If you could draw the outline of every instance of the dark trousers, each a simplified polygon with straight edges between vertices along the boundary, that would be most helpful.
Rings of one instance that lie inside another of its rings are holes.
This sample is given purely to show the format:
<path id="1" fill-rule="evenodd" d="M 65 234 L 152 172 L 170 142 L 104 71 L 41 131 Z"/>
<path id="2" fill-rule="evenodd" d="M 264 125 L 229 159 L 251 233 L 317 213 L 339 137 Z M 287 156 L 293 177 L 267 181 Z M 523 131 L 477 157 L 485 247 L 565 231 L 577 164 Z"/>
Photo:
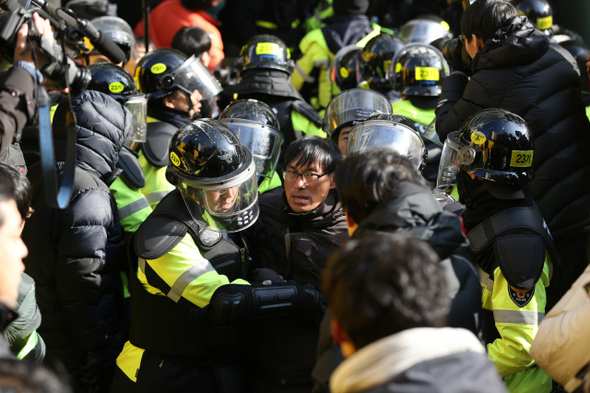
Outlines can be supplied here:
<path id="1" fill-rule="evenodd" d="M 117 368 L 112 384 L 111 393 L 159 393 L 172 392 L 227 393 L 242 392 L 246 393 L 251 392 L 251 387 L 246 383 L 241 365 L 237 364 L 221 365 L 217 364 L 211 365 L 196 364 L 192 361 L 186 361 L 186 359 L 158 354 L 145 351 L 138 371 L 136 384 L 130 380 L 121 370 Z"/>

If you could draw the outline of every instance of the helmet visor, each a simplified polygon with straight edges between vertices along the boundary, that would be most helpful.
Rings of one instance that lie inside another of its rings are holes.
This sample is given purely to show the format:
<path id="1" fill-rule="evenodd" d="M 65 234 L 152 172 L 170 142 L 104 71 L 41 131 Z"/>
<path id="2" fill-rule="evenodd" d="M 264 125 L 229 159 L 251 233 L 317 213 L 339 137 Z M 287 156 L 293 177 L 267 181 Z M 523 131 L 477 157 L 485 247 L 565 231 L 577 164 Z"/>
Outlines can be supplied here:
<path id="1" fill-rule="evenodd" d="M 388 99 L 383 95 L 375 91 L 361 88 L 355 88 L 343 92 L 334 97 L 329 103 L 325 113 L 325 123 L 326 131 L 330 137 L 336 129 L 345 126 L 351 126 L 364 121 L 373 115 L 381 113 L 392 113 L 392 107 Z"/>
<path id="2" fill-rule="evenodd" d="M 423 19 L 416 19 L 408 22 L 401 27 L 399 33 L 400 39 L 405 43 L 420 43 L 429 44 L 439 38 L 450 36 L 448 23 L 444 22 L 437 23 L 439 22 Z"/>
<path id="3" fill-rule="evenodd" d="M 272 127 L 254 122 L 238 119 L 222 119 L 221 122 L 228 126 L 232 132 L 234 132 L 242 144 L 249 149 L 252 153 L 256 167 L 256 175 L 269 178 L 272 178 L 276 168 L 284 138 L 282 133 L 278 130 Z"/>
<path id="4" fill-rule="evenodd" d="M 147 124 L 147 101 L 144 95 L 134 95 L 127 99 L 125 106 L 131 113 L 132 117 L 133 127 L 130 135 L 130 139 L 136 142 L 146 142 Z"/>
<path id="5" fill-rule="evenodd" d="M 359 124 L 352 128 L 349 135 L 347 153 L 361 152 L 381 147 L 387 147 L 392 149 L 411 160 L 420 171 L 425 164 L 426 154 L 426 147 L 419 135 L 408 127 L 399 123 L 394 123 L 387 121 L 371 120 L 366 122 Z"/>
<path id="6" fill-rule="evenodd" d="M 223 89 L 217 80 L 205 66 L 195 56 L 191 56 L 178 68 L 170 74 L 174 79 L 174 86 L 190 94 L 195 90 L 199 91 L 203 99 L 207 99 L 220 93 Z"/>
<path id="7" fill-rule="evenodd" d="M 240 176 L 236 179 L 214 185 L 206 185 L 202 183 L 194 183 L 180 182 L 179 188 L 186 206 L 194 220 L 204 228 L 220 232 L 238 232 L 247 228 L 253 224 L 258 217 L 259 211 L 257 200 L 258 195 L 256 174 L 254 170 L 254 162 L 251 162 L 251 170 L 247 171 L 247 176 Z"/>
<path id="8" fill-rule="evenodd" d="M 446 190 L 450 187 L 456 176 L 460 168 L 465 165 L 471 165 L 475 159 L 476 151 L 472 147 L 463 145 L 458 138 L 459 132 L 456 131 L 449 134 L 444 142 L 442 154 L 440 160 L 437 182 L 437 188 L 442 191 Z"/>
<path id="9" fill-rule="evenodd" d="M 339 50 L 335 55 L 332 64 L 327 71 L 328 79 L 335 83 L 354 78 L 356 79 L 356 75 L 350 75 L 353 74 L 358 74 L 358 66 L 355 57 L 361 52 L 362 48 L 356 45 L 347 45 Z M 354 67 L 354 71 L 349 68 L 352 64 Z"/>

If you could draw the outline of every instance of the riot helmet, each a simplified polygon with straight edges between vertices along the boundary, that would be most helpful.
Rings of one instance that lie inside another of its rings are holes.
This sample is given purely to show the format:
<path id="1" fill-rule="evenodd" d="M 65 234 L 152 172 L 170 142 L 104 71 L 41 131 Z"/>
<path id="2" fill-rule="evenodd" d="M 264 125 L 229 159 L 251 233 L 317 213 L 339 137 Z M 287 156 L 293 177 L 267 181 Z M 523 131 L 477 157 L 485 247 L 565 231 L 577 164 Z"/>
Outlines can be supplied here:
<path id="1" fill-rule="evenodd" d="M 551 28 L 553 25 L 553 12 L 551 6 L 547 0 L 523 0 L 516 3 L 515 7 L 519 15 L 526 15 L 530 22 L 537 26 L 539 30 L 543 31 L 547 34 L 551 34 Z"/>
<path id="2" fill-rule="evenodd" d="M 283 71 L 290 75 L 294 68 L 294 63 L 290 56 L 289 50 L 284 42 L 276 36 L 270 35 L 257 35 L 250 39 L 242 48 L 236 64 L 237 68 L 243 71 L 251 69 L 273 69 Z"/>
<path id="3" fill-rule="evenodd" d="M 404 45 L 402 41 L 390 34 L 383 32 L 369 40 L 361 52 L 362 66 L 361 68 L 364 81 L 368 82 L 369 88 L 382 92 L 387 92 L 391 90 L 391 85 L 387 78 L 387 74 L 394 56 Z"/>
<path id="4" fill-rule="evenodd" d="M 335 55 L 332 65 L 328 70 L 328 79 L 333 82 L 343 91 L 349 89 L 354 88 L 359 86 L 360 73 L 360 58 L 359 58 L 362 48 L 356 45 L 347 45 L 339 50 Z"/>
<path id="5" fill-rule="evenodd" d="M 532 165 L 534 150 L 532 134 L 526 122 L 520 117 L 503 109 L 494 108 L 482 110 L 470 117 L 459 131 L 451 132 L 445 140 L 441 157 L 437 182 L 437 188 L 444 191 L 449 187 L 459 171 L 461 170 L 492 182 L 515 186 L 530 183 L 533 179 Z"/>
<path id="6" fill-rule="evenodd" d="M 127 63 L 133 56 L 135 58 L 136 42 L 133 31 L 128 23 L 120 17 L 114 16 L 101 16 L 91 20 L 91 24 L 100 31 L 107 37 L 111 39 L 114 43 L 118 45 L 125 54 L 125 59 L 123 64 Z M 94 49 L 89 54 L 99 54 Z"/>
<path id="7" fill-rule="evenodd" d="M 396 55 L 391 64 L 388 74 L 396 91 L 409 96 L 432 96 L 436 97 L 440 96 L 442 89 L 442 81 L 445 77 L 450 76 L 449 67 L 441 52 L 433 46 L 425 44 L 415 43 L 404 46 Z"/>
<path id="8" fill-rule="evenodd" d="M 369 119 L 364 122 L 356 125 L 351 129 L 348 140 L 347 153 L 361 153 L 373 149 L 381 147 L 387 147 L 392 149 L 411 160 L 415 165 L 417 169 L 421 171 L 427 163 L 428 152 L 422 139 L 417 131 L 403 123 L 386 120 L 373 120 Z"/>
<path id="9" fill-rule="evenodd" d="M 128 72 L 119 66 L 109 63 L 97 63 L 87 67 L 91 75 L 91 80 L 87 88 L 90 90 L 96 90 L 108 95 L 115 99 L 130 110 L 133 120 L 133 128 L 129 138 L 136 142 L 145 142 L 147 129 L 147 102 L 145 96 L 137 90 L 134 80 Z"/>
<path id="10" fill-rule="evenodd" d="M 414 19 L 407 22 L 401 26 L 399 31 L 398 36 L 404 43 L 419 43 L 428 44 L 440 38 L 452 38 L 449 25 L 445 21 L 438 17 L 433 16 L 426 18 L 428 17 Z"/>
<path id="11" fill-rule="evenodd" d="M 177 91 L 183 92 L 187 99 L 189 107 L 188 114 L 193 110 L 191 96 L 196 89 L 201 95 L 203 101 L 218 94 L 222 89 L 220 84 L 206 67 L 194 56 L 188 57 L 180 51 L 164 48 L 149 52 L 138 62 L 135 73 L 135 79 L 138 89 L 147 96 L 148 101 L 165 97 Z"/>
<path id="12" fill-rule="evenodd" d="M 364 121 L 373 115 L 381 113 L 392 113 L 392 106 L 388 99 L 382 94 L 376 91 L 362 88 L 354 88 L 342 92 L 332 98 L 326 109 L 324 117 L 324 130 L 332 139 L 337 141 L 341 128 L 347 126 L 353 126 Z"/>
<path id="13" fill-rule="evenodd" d="M 255 165 L 251 152 L 241 144 L 236 135 L 220 121 L 209 119 L 198 119 L 179 128 L 172 138 L 169 147 L 170 162 L 166 170 L 166 179 L 179 190 L 187 208 L 194 220 L 203 228 L 221 232 L 236 232 L 246 229 L 256 221 L 259 211 L 257 200 L 257 187 Z"/>
<path id="14" fill-rule="evenodd" d="M 226 107 L 219 117 L 219 121 L 226 125 L 230 130 L 236 134 L 241 143 L 251 151 L 256 165 L 256 172 L 259 183 L 266 178 L 272 178 L 276 169 L 284 139 L 283 135 L 279 130 L 279 122 L 277 116 L 269 106 L 263 102 L 253 99 L 243 99 L 234 102 Z"/>

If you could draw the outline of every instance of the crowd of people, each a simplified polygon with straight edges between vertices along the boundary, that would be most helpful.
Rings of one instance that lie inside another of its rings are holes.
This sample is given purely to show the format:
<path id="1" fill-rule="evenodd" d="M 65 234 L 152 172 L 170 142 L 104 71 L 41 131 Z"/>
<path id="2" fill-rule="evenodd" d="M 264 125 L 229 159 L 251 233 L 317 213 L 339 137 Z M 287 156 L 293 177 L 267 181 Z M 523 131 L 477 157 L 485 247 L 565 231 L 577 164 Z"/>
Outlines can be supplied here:
<path id="1" fill-rule="evenodd" d="M 290 393 L 421 392 L 590 392 L 590 266 L 590 51 L 581 36 L 554 22 L 549 0 L 384 1 L 378 0 L 160 0 L 144 5 L 106 0 L 60 1 L 77 18 L 78 34 L 58 35 L 57 14 L 34 9 L 15 34 L 14 53 L 3 51 L 5 70 L 0 76 L 0 383 L 0 390 L 24 392 L 142 392 Z M 103 39 L 112 41 L 121 54 L 107 51 Z M 68 58 L 64 72 L 54 71 L 59 60 Z M 101 38 L 80 37 L 95 28 Z"/>

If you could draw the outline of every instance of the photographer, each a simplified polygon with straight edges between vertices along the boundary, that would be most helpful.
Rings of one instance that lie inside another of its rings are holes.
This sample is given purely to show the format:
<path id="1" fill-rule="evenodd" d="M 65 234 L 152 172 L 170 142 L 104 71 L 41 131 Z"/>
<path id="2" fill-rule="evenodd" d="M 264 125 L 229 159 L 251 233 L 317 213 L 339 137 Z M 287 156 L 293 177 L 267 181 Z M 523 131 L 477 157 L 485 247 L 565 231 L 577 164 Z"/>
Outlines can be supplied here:
<path id="1" fill-rule="evenodd" d="M 455 71 L 443 81 L 441 97 L 436 110 L 436 130 L 443 142 L 451 131 L 459 130 L 469 116 L 483 109 L 495 107 L 505 109 L 524 118 L 532 131 L 535 143 L 532 166 L 536 180 L 527 186 L 527 190 L 537 204 L 551 231 L 562 265 L 556 268 L 549 291 L 548 305 L 554 304 L 560 295 L 567 290 L 588 264 L 584 258 L 587 238 L 582 229 L 589 224 L 590 194 L 590 125 L 586 117 L 580 91 L 579 73 L 574 59 L 566 50 L 550 43 L 546 35 L 529 22 L 525 16 L 520 16 L 512 5 L 502 0 L 477 0 L 465 10 L 461 26 L 463 34 L 455 50 L 448 57 Z M 471 58 L 470 66 L 465 65 L 464 57 Z M 466 185 L 459 182 L 459 194 Z M 466 205 L 470 201 L 460 201 Z"/>
<path id="2" fill-rule="evenodd" d="M 0 161 L 18 166 L 26 165 L 17 143 L 24 125 L 35 115 L 35 100 L 33 96 L 35 78 L 38 82 L 42 82 L 42 77 L 35 65 L 32 51 L 27 41 L 29 26 L 25 22 L 18 32 L 15 50 L 13 67 L 0 77 Z M 51 43 L 55 42 L 49 21 L 44 19 L 35 13 L 33 16 L 35 27 L 41 35 Z M 40 52 L 36 50 L 35 59 L 40 60 L 44 59 Z"/>

